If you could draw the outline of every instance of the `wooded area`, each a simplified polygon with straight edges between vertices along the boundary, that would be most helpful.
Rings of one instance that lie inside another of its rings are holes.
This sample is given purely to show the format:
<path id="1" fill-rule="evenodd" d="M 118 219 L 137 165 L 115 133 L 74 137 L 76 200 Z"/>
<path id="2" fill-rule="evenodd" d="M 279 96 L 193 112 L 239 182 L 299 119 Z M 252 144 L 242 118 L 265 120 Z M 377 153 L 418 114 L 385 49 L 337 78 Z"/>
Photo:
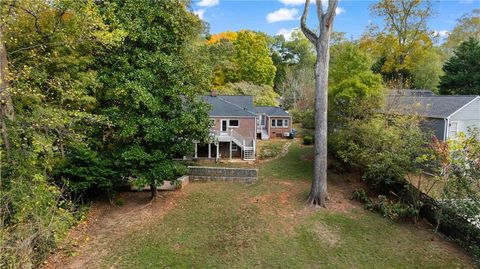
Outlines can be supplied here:
<path id="1" fill-rule="evenodd" d="M 126 183 L 151 186 L 152 197 L 156 197 L 156 186 L 185 173 L 185 165 L 173 159 L 193 152 L 193 141 L 207 141 L 209 132 L 208 106 L 196 97 L 214 90 L 224 94 L 252 95 L 256 105 L 279 105 L 288 110 L 307 135 L 314 135 L 322 159 L 315 162 L 315 178 L 322 178 L 326 184 L 321 189 L 314 186 L 310 202 L 325 206 L 327 171 L 327 153 L 334 158 L 340 169 L 359 169 L 363 179 L 378 190 L 387 190 L 410 172 L 435 171 L 439 181 L 454 182 L 445 189 L 445 199 L 470 199 L 475 206 L 464 206 L 462 212 L 469 216 L 479 215 L 480 194 L 475 191 L 480 169 L 478 161 L 470 161 L 480 154 L 478 141 L 470 139 L 427 147 L 431 139 L 419 128 L 419 118 L 394 116 L 381 113 L 385 95 L 391 89 L 430 89 L 440 94 L 480 95 L 480 8 L 459 18 L 453 31 L 443 40 L 426 25 L 435 10 L 429 1 L 409 0 L 383 0 L 371 6 L 372 15 L 384 19 L 384 29 L 372 24 L 358 40 L 346 38 L 345 34 L 331 31 L 337 1 L 330 1 L 326 13 L 320 13 L 320 31 L 318 36 L 308 29 L 303 18 L 302 28 L 294 31 L 290 39 L 249 30 L 210 34 L 205 22 L 193 13 L 189 0 L 161 1 L 137 0 L 80 1 L 68 0 L 1 0 L 0 5 L 0 120 L 1 133 L 0 156 L 0 268 L 37 267 L 53 251 L 69 230 L 81 217 L 89 200 L 100 195 L 115 197 L 115 186 Z M 388 213 L 418 215 L 418 206 L 397 202 Z M 470 148 L 458 156 L 441 147 L 462 148 Z M 454 164 L 463 169 L 464 176 L 453 168 Z"/>

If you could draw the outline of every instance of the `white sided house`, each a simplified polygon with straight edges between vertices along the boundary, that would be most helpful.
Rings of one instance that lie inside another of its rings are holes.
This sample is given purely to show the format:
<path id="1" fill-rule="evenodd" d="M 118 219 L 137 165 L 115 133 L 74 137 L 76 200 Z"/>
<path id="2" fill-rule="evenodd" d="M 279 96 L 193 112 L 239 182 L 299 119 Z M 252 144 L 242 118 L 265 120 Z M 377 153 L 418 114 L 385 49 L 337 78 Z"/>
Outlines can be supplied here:
<path id="1" fill-rule="evenodd" d="M 211 106 L 209 116 L 212 122 L 210 141 L 207 144 L 195 143 L 195 152 L 193 158 L 213 159 L 217 161 L 221 159 L 229 159 L 256 160 L 257 146 L 257 139 L 266 140 L 272 138 L 288 137 L 292 130 L 292 120 L 290 115 L 281 108 L 269 106 L 255 107 L 252 96 L 240 95 L 217 95 L 215 91 L 210 95 L 202 96 L 203 100 Z"/>
<path id="2" fill-rule="evenodd" d="M 468 135 L 468 128 L 480 128 L 480 96 L 472 95 L 436 95 L 432 92 L 427 90 L 399 90 L 391 93 L 387 99 L 387 109 L 392 109 L 395 111 L 399 111 L 403 114 L 417 115 L 426 118 L 422 126 L 430 131 L 440 140 L 445 141 L 449 139 L 455 139 L 461 132 Z"/>

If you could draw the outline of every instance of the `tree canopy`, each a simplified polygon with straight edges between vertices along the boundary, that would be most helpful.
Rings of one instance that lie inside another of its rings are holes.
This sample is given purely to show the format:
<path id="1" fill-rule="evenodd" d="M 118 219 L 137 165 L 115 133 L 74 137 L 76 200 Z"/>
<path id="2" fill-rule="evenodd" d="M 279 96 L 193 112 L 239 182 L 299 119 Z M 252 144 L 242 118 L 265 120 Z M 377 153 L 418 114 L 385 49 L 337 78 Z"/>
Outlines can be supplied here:
<path id="1" fill-rule="evenodd" d="M 479 40 L 471 37 L 466 41 L 460 44 L 458 48 L 454 50 L 454 54 L 444 65 L 442 70 L 446 73 L 441 77 L 440 84 L 440 94 L 457 94 L 464 95 L 473 94 L 477 95 L 480 94 L 480 67 L 479 63 L 480 55 L 480 45 Z"/>
<path id="2" fill-rule="evenodd" d="M 192 150 L 194 140 L 203 141 L 207 137 L 209 123 L 207 113 L 209 107 L 197 101 L 196 94 L 209 89 L 209 76 L 205 76 L 205 66 L 194 58 L 199 55 L 191 45 L 198 42 L 204 25 L 198 18 L 188 11 L 186 6 L 180 2 L 168 1 L 164 2 L 140 1 L 111 1 L 116 5 L 114 13 L 120 27 L 127 33 L 121 46 L 107 50 L 96 60 L 100 70 L 99 76 L 103 87 L 99 97 L 103 114 L 109 121 L 109 125 L 105 127 L 103 139 L 110 150 L 112 158 L 118 160 L 118 168 L 126 178 L 132 178 L 138 186 L 150 185 L 154 197 L 157 184 L 162 184 L 164 180 L 174 180 L 177 175 L 181 174 L 181 167 L 172 160 L 176 156 L 182 156 Z"/>
<path id="3" fill-rule="evenodd" d="M 381 73 L 386 81 L 392 86 L 401 88 L 408 87 L 408 81 L 413 73 L 412 68 L 413 64 L 419 59 L 425 57 L 426 52 L 432 47 L 432 41 L 427 26 L 427 21 L 433 14 L 432 7 L 430 1 L 410 0 L 382 0 L 371 6 L 372 14 L 384 19 L 385 27 L 384 31 L 378 31 L 377 27 L 370 28 L 362 38 L 362 47 L 371 53 L 377 59 L 374 67 L 375 71 Z"/>

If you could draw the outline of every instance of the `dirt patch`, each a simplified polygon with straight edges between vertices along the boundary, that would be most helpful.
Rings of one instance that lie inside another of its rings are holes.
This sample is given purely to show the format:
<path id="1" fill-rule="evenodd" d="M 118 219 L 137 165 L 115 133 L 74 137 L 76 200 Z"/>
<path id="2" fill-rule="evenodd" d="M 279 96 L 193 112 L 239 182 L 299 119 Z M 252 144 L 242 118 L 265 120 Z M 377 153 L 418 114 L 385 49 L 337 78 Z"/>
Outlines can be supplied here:
<path id="1" fill-rule="evenodd" d="M 316 222 L 313 228 L 315 233 L 321 241 L 325 242 L 329 247 L 333 247 L 337 245 L 340 240 L 340 233 L 329 227 L 325 225 L 321 222 Z"/>
<path id="2" fill-rule="evenodd" d="M 59 248 L 55 254 L 51 255 L 41 267 L 42 269 L 65 268 L 92 268 L 97 267 L 94 263 L 109 253 L 111 243 L 121 239 L 125 236 L 140 230 L 153 221 L 158 221 L 170 210 L 175 207 L 181 196 L 185 195 L 185 190 L 179 191 L 160 192 L 156 201 L 151 201 L 149 192 L 131 192 L 121 193 L 120 196 L 125 202 L 123 206 L 115 206 L 104 200 L 96 201 L 93 203 L 85 220 L 72 229 L 64 242 Z"/>

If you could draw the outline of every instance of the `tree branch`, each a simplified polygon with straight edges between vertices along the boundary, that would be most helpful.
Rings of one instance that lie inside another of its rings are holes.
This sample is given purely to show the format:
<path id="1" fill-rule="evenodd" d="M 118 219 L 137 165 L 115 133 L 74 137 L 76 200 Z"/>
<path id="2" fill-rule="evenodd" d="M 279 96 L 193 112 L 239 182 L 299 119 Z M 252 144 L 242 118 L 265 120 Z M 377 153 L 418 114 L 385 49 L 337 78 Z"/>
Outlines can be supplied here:
<path id="1" fill-rule="evenodd" d="M 331 27 L 333 20 L 336 14 L 336 9 L 338 4 L 338 0 L 329 0 L 329 4 L 328 7 L 327 12 L 325 15 L 326 17 L 324 22 L 326 27 L 329 28 Z"/>
<path id="2" fill-rule="evenodd" d="M 318 39 L 318 36 L 311 30 L 310 30 L 306 24 L 306 19 L 308 15 L 308 9 L 310 4 L 310 0 L 306 0 L 306 1 L 303 13 L 301 19 L 301 29 L 304 34 L 311 43 L 316 44 Z"/>
<path id="3" fill-rule="evenodd" d="M 317 12 L 317 16 L 319 24 L 318 24 L 320 28 L 323 24 L 324 15 L 323 10 L 322 1 L 320 0 L 316 0 Z M 321 33 L 321 31 L 319 31 L 319 36 Z"/>

